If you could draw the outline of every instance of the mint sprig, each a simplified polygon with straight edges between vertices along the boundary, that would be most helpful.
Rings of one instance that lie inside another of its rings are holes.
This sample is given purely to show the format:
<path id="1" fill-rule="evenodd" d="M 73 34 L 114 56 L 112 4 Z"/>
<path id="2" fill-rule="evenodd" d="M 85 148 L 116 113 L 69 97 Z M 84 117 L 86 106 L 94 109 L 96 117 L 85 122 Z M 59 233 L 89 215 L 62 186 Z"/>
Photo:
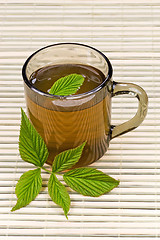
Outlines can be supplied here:
<path id="1" fill-rule="evenodd" d="M 57 80 L 53 85 L 50 90 L 49 93 L 55 95 L 65 96 L 73 94 L 75 94 L 80 86 L 82 85 L 84 81 L 84 77 L 82 75 L 78 74 L 71 74 Z"/>
<path id="2" fill-rule="evenodd" d="M 28 171 L 21 176 L 16 186 L 15 192 L 18 198 L 16 204 L 11 211 L 14 211 L 26 206 L 32 201 L 36 198 L 40 191 L 42 186 L 41 169 L 42 169 L 48 173 L 51 174 L 48 183 L 48 192 L 52 200 L 61 207 L 62 207 L 65 215 L 67 217 L 70 207 L 70 198 L 66 188 L 58 179 L 56 176 L 58 174 L 62 174 L 64 180 L 68 185 L 72 189 L 85 196 L 97 197 L 112 190 L 113 188 L 118 186 L 119 183 L 120 182 L 98 170 L 91 168 L 79 168 L 70 170 L 64 173 L 60 172 L 72 168 L 79 160 L 81 156 L 83 150 L 86 144 L 86 141 L 77 147 L 63 152 L 57 155 L 54 160 L 52 166 L 52 171 L 47 170 L 43 166 L 47 159 L 48 155 L 48 150 L 43 140 L 39 134 L 33 126 L 27 117 L 23 110 L 21 110 L 21 125 L 19 141 L 19 148 L 20 154 L 23 160 L 32 164 L 38 167 L 34 170 Z"/>

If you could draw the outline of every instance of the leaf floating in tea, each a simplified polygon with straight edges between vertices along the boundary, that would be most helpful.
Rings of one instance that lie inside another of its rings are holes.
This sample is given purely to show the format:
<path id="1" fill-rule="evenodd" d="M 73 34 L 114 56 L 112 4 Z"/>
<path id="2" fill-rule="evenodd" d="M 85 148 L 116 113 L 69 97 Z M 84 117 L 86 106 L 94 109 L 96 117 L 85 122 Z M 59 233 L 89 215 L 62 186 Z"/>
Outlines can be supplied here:
<path id="1" fill-rule="evenodd" d="M 79 87 L 83 84 L 84 80 L 84 77 L 82 75 L 78 74 L 71 74 L 69 75 L 68 75 L 59 79 L 54 83 L 49 92 L 50 94 L 55 95 L 65 96 L 69 95 L 74 94 L 78 91 Z"/>

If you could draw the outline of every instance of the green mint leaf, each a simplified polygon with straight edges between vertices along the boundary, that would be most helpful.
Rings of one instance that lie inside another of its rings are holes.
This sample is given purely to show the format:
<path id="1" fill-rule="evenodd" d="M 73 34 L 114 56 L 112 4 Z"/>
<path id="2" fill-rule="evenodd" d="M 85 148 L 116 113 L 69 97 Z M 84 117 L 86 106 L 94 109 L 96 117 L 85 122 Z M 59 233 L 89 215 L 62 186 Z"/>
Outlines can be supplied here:
<path id="1" fill-rule="evenodd" d="M 68 75 L 59 79 L 54 83 L 49 92 L 50 94 L 64 96 L 70 95 L 76 93 L 79 87 L 83 84 L 84 80 L 84 77 L 82 75 L 78 74 L 71 74 L 69 75 Z"/>
<path id="2" fill-rule="evenodd" d="M 64 185 L 59 181 L 55 175 L 55 174 L 52 173 L 49 179 L 48 186 L 48 192 L 52 200 L 61 207 L 63 208 L 64 212 L 65 215 L 67 219 L 68 219 L 67 215 L 70 208 L 70 198 L 68 193 Z"/>
<path id="3" fill-rule="evenodd" d="M 40 168 L 36 168 L 38 169 L 28 171 L 21 176 L 16 186 L 15 192 L 17 196 L 18 199 L 16 204 L 12 209 L 11 211 L 14 211 L 26 206 L 32 201 L 34 200 L 40 191 L 42 186 L 42 183 L 41 172 Z"/>
<path id="4" fill-rule="evenodd" d="M 63 175 L 64 180 L 70 188 L 85 196 L 88 196 L 97 197 L 112 190 L 114 188 L 118 186 L 120 182 L 111 177 L 98 170 L 91 168 L 76 168 L 78 169 L 74 169 L 67 172 Z"/>
<path id="5" fill-rule="evenodd" d="M 62 171 L 70 168 L 77 163 L 80 158 L 84 147 L 86 143 L 85 141 L 84 143 L 77 147 L 73 149 L 71 149 L 64 151 L 57 155 L 56 156 L 53 163 L 52 168 L 52 172 L 60 172 Z"/>
<path id="6" fill-rule="evenodd" d="M 27 162 L 34 164 L 36 166 L 42 167 L 46 160 L 47 160 L 48 154 L 48 150 L 43 139 L 42 138 L 31 123 L 30 122 L 25 113 L 22 108 L 21 110 L 21 124 L 19 140 L 19 151 L 22 159 Z"/>

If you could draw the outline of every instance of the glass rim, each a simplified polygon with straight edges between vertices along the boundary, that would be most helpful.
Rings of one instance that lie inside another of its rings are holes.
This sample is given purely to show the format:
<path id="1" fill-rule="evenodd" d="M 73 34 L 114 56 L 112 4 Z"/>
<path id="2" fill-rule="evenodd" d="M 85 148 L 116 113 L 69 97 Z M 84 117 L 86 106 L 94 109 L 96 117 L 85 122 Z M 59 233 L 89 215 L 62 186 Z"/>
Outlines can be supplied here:
<path id="1" fill-rule="evenodd" d="M 55 99 L 80 99 L 80 98 L 88 96 L 95 93 L 99 91 L 106 86 L 106 84 L 112 76 L 113 71 L 112 66 L 109 60 L 102 52 L 95 48 L 88 45 L 79 43 L 74 43 L 70 42 L 68 43 L 59 43 L 48 45 L 39 49 L 29 56 L 25 62 L 22 68 L 22 76 L 24 81 L 30 89 L 39 94 L 43 96 Z M 34 56 L 39 52 L 45 49 L 56 46 L 60 46 L 61 45 L 75 45 L 84 47 L 89 48 L 99 53 L 104 59 L 107 63 L 108 67 L 108 72 L 106 77 L 102 83 L 100 85 L 93 89 L 87 92 L 75 95 L 71 95 L 65 96 L 55 95 L 43 92 L 44 91 L 39 90 L 33 86 L 29 80 L 26 75 L 26 69 L 29 62 L 32 58 Z"/>

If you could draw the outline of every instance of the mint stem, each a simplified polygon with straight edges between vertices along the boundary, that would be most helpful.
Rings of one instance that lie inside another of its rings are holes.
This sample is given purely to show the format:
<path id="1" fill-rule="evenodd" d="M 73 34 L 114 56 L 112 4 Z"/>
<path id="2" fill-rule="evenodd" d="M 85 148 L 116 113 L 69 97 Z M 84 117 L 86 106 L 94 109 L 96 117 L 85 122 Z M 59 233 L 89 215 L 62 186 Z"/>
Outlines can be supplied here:
<path id="1" fill-rule="evenodd" d="M 54 172 L 50 171 L 43 167 L 40 168 L 42 169 L 48 173 L 50 174 L 54 174 Z M 57 173 L 56 171 L 56 175 L 63 175 L 61 173 Z"/>
<path id="2" fill-rule="evenodd" d="M 40 168 L 42 169 L 50 174 L 52 174 L 52 172 L 43 167 Z"/>

